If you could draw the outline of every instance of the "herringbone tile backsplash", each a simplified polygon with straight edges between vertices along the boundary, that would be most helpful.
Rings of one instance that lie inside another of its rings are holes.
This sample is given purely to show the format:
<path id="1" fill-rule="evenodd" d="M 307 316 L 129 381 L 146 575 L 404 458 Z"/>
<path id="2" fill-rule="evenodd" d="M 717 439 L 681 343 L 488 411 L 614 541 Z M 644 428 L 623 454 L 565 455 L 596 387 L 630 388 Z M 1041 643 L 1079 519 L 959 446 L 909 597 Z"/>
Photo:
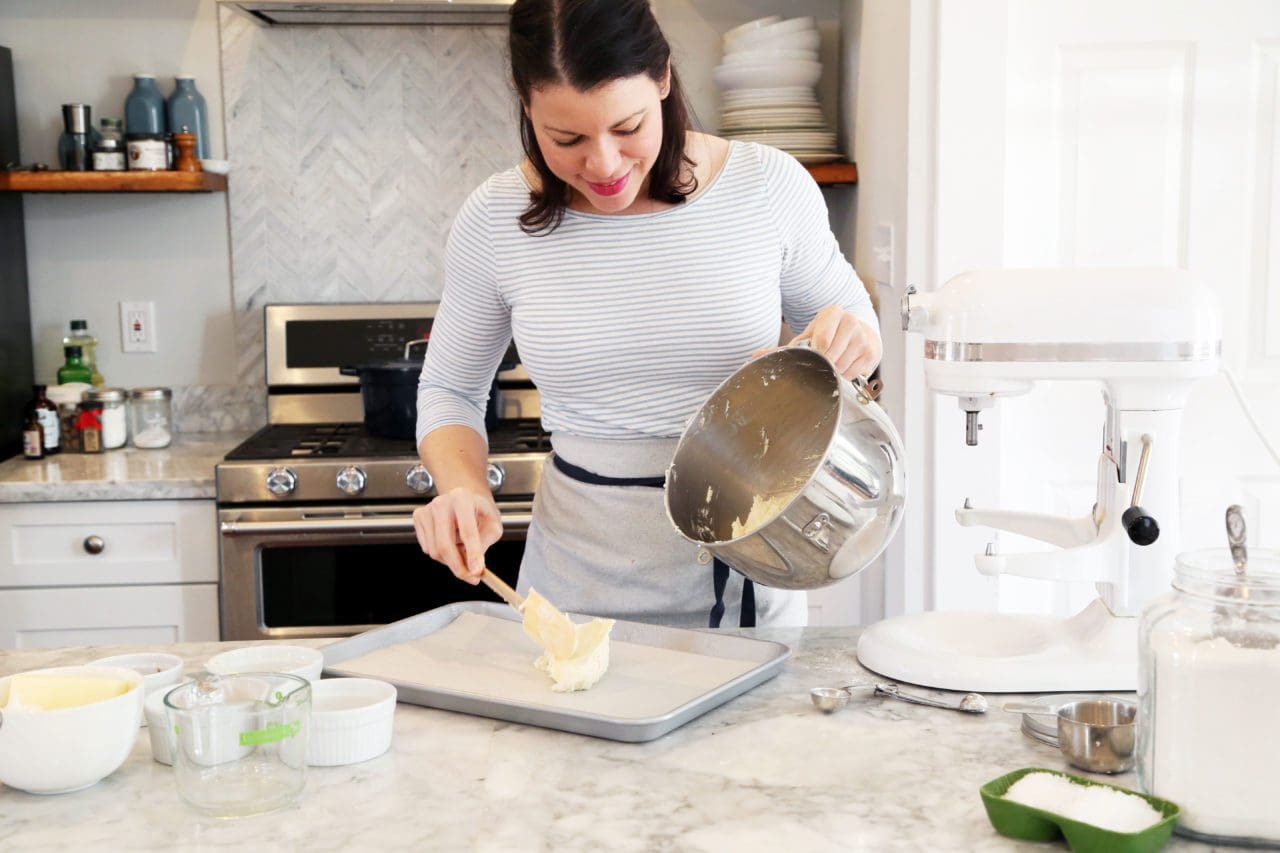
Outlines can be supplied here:
<path id="1" fill-rule="evenodd" d="M 441 292 L 444 246 L 454 214 L 469 192 L 489 175 L 516 163 L 520 156 L 514 95 L 508 82 L 503 28 L 446 26 L 324 27 L 263 27 L 227 9 L 220 17 L 224 108 L 228 154 L 233 166 L 229 189 L 233 291 L 241 384 L 263 384 L 262 305 L 275 302 L 356 302 L 433 300 Z"/>

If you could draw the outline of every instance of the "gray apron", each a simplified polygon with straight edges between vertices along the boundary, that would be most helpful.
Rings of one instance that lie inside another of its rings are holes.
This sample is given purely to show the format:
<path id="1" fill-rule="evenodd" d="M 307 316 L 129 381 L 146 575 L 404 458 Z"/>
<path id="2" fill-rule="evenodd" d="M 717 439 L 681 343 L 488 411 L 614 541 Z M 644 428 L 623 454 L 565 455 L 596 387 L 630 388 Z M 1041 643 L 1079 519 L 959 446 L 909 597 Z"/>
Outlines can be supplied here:
<path id="1" fill-rule="evenodd" d="M 711 565 L 697 562 L 698 547 L 682 538 L 667 517 L 662 488 L 585 484 L 568 476 L 548 460 L 541 473 L 517 589 L 525 594 L 532 586 L 564 611 L 681 627 L 707 627 L 715 598 Z M 609 478 L 661 478 L 673 455 L 677 440 L 599 440 L 558 433 L 551 436 L 554 452 L 575 467 Z M 755 586 L 756 626 L 801 626 L 807 624 L 807 597 L 805 593 Z M 743 577 L 731 571 L 724 595 L 724 627 L 738 626 L 742 603 Z"/>

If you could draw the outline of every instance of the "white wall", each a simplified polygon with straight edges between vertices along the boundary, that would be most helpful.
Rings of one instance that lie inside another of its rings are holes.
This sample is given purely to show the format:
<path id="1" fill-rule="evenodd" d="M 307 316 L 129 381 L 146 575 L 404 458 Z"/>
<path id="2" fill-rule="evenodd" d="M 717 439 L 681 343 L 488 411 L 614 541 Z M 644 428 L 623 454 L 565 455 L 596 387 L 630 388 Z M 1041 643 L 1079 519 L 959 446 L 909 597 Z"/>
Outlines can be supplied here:
<path id="1" fill-rule="evenodd" d="M 50 380 L 62 358 L 60 340 L 71 318 L 85 318 L 100 341 L 99 364 L 108 384 L 128 386 L 232 383 L 234 374 L 226 195 L 68 195 L 27 195 L 25 204 L 36 377 Z M 56 141 L 61 128 L 60 104 L 75 101 L 92 104 L 95 124 L 101 116 L 120 117 L 134 71 L 155 73 L 166 95 L 177 72 L 193 73 L 208 105 L 214 157 L 223 153 L 221 94 L 214 0 L 7 0 L 0 7 L 0 43 L 13 49 L 22 159 L 56 165 Z M 120 351 L 119 300 L 155 300 L 159 349 L 155 354 L 125 354 Z"/>

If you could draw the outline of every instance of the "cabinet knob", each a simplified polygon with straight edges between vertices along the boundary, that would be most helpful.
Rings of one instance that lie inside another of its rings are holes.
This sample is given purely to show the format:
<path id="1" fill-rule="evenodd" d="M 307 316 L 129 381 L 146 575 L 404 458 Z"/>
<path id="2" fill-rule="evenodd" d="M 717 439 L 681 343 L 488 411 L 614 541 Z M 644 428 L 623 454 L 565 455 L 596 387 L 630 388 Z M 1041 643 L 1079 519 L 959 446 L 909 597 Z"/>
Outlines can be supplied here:
<path id="1" fill-rule="evenodd" d="M 96 555 L 102 553 L 105 548 L 105 542 L 100 536 L 94 535 L 87 536 L 83 543 L 83 547 L 86 552 L 92 555 Z"/>

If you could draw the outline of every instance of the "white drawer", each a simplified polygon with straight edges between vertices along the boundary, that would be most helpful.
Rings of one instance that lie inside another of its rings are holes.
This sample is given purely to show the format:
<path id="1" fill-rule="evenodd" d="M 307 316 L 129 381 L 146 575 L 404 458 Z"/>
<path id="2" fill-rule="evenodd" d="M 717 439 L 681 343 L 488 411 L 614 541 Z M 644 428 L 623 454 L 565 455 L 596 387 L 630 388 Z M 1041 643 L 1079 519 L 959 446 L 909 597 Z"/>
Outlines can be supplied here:
<path id="1" fill-rule="evenodd" d="M 0 588 L 213 582 L 218 580 L 216 516 L 213 500 L 183 500 L 179 501 L 134 501 L 15 504 L 0 506 Z"/>
<path id="2" fill-rule="evenodd" d="M 153 586 L 0 590 L 0 648 L 44 648 L 95 645 L 137 644 L 163 644 L 219 640 L 217 584 L 212 584 Z"/>

